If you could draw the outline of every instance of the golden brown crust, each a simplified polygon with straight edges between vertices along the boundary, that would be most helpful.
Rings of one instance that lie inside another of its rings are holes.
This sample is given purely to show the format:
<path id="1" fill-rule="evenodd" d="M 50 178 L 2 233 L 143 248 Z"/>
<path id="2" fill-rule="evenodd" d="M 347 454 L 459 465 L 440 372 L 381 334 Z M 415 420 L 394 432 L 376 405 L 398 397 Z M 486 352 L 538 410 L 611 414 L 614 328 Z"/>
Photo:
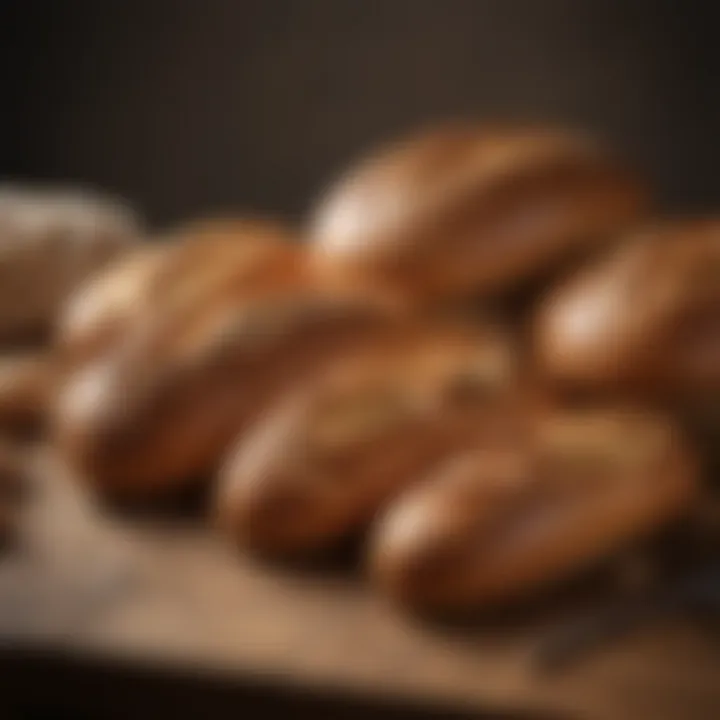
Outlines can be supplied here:
<path id="1" fill-rule="evenodd" d="M 86 361 L 107 350 L 122 336 L 130 323 L 148 309 L 148 293 L 170 249 L 162 245 L 144 245 L 130 252 L 90 279 L 73 294 L 60 316 L 56 336 L 56 345 L 63 364 L 71 367 Z"/>
<path id="2" fill-rule="evenodd" d="M 663 392 L 720 392 L 720 221 L 696 221 L 670 223 L 650 229 L 634 237 L 597 265 L 591 266 L 551 293 L 540 309 L 536 322 L 536 353 L 540 367 L 547 376 L 563 384 L 600 389 L 637 386 Z"/>
<path id="3" fill-rule="evenodd" d="M 509 450 L 489 450 L 454 458 L 443 470 L 426 478 L 391 506 L 375 528 L 370 554 L 373 576 L 380 589 L 399 602 L 422 610 L 445 611 L 477 609 L 522 599 L 547 586 L 565 580 L 637 538 L 651 533 L 686 511 L 697 494 L 696 463 L 670 419 L 636 409 L 615 409 L 556 411 L 538 414 L 529 444 Z"/>
<path id="4" fill-rule="evenodd" d="M 190 223 L 169 234 L 169 241 L 178 245 L 170 260 L 166 263 L 154 286 L 154 299 L 166 306 L 170 301 L 166 293 L 176 293 L 178 297 L 191 300 L 191 292 L 202 293 L 210 285 L 234 280 L 241 281 L 244 288 L 251 282 L 262 280 L 268 272 L 276 272 L 277 261 L 285 259 L 287 263 L 299 263 L 302 257 L 294 235 L 289 229 L 272 220 L 252 218 L 229 220 L 207 220 Z"/>
<path id="5" fill-rule="evenodd" d="M 55 386 L 55 372 L 53 359 L 49 353 L 17 353 L 0 357 L 0 428 L 6 432 L 19 433 L 37 430 L 44 425 Z"/>
<path id="6" fill-rule="evenodd" d="M 383 299 L 371 291 L 341 293 L 324 289 L 305 274 L 300 249 L 288 243 L 273 243 L 264 238 L 257 242 L 238 243 L 225 238 L 186 245 L 174 255 L 172 264 L 164 266 L 163 290 L 155 295 L 152 309 L 117 351 L 79 372 L 64 388 L 58 403 L 55 421 L 59 443 L 74 466 L 92 483 L 107 492 L 142 496 L 170 490 L 212 469 L 229 442 L 276 392 L 314 370 L 327 354 L 362 342 L 363 335 L 383 326 L 389 311 Z"/>
<path id="7" fill-rule="evenodd" d="M 397 285 L 420 299 L 486 293 L 506 289 L 618 231 L 644 212 L 645 196 L 634 179 L 590 139 L 575 133 L 529 128 L 492 129 L 467 125 L 439 127 L 384 149 L 355 167 L 328 192 L 315 214 L 311 227 L 315 263 L 332 274 L 368 274 Z"/>
<path id="8" fill-rule="evenodd" d="M 189 303 L 193 302 L 194 293 L 201 297 L 215 283 L 221 292 L 225 283 L 240 279 L 246 286 L 251 280 L 242 268 L 254 268 L 260 276 L 279 258 L 296 258 L 297 250 L 289 231 L 275 222 L 256 219 L 209 219 L 181 226 L 154 243 L 137 248 L 94 277 L 75 293 L 61 317 L 56 340 L 62 355 L 69 366 L 91 359 L 101 352 L 109 351 L 120 341 L 134 333 L 135 326 L 149 323 L 148 318 L 157 312 L 164 315 L 175 297 Z"/>
<path id="9" fill-rule="evenodd" d="M 370 343 L 353 357 L 340 358 L 309 386 L 282 400 L 247 438 L 241 438 L 222 468 L 216 505 L 220 525 L 228 536 L 257 551 L 288 556 L 332 549 L 338 541 L 363 527 L 386 501 L 435 462 L 462 447 L 473 447 L 481 438 L 504 436 L 516 430 L 506 426 L 500 410 L 518 388 L 514 359 L 507 336 L 493 329 L 412 325 L 379 343 Z"/>
<path id="10" fill-rule="evenodd" d="M 169 234 L 172 239 L 187 240 L 201 244 L 210 241 L 252 242 L 260 240 L 264 242 L 291 242 L 295 240 L 293 231 L 290 227 L 278 221 L 268 218 L 256 216 L 211 216 L 193 220 L 180 225 L 172 229 Z"/>

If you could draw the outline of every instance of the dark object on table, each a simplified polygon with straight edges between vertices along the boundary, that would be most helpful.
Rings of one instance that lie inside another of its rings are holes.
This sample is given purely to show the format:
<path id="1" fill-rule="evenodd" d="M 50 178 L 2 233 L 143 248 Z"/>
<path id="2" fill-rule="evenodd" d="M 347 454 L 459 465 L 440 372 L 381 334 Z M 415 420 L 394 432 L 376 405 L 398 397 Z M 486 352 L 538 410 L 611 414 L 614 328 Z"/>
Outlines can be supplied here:
<path id="1" fill-rule="evenodd" d="M 583 658 L 602 646 L 616 641 L 627 635 L 641 630 L 650 624 L 673 614 L 709 610 L 716 615 L 720 609 L 720 564 L 715 564 L 695 571 L 666 585 L 630 599 L 614 601 L 604 608 L 579 619 L 560 626 L 541 644 L 533 658 L 536 668 L 542 672 L 559 671 Z"/>

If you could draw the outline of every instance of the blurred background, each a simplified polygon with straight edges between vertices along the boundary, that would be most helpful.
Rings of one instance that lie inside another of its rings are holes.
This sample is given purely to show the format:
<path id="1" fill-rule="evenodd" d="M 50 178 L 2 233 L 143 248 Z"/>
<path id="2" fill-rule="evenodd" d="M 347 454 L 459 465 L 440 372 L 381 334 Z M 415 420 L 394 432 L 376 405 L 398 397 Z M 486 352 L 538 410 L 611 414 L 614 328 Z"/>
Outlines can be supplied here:
<path id="1" fill-rule="evenodd" d="M 245 208 L 297 219 L 317 193 L 344 165 L 372 144 L 438 118 L 471 116 L 553 120 L 589 128 L 604 134 L 652 177 L 668 207 L 679 210 L 709 208 L 718 190 L 720 102 L 715 83 L 720 71 L 714 3 L 701 0 L 217 0 L 1 0 L 0 7 L 0 176 L 84 181 L 135 199 L 154 223 L 163 224 L 202 213 Z"/>

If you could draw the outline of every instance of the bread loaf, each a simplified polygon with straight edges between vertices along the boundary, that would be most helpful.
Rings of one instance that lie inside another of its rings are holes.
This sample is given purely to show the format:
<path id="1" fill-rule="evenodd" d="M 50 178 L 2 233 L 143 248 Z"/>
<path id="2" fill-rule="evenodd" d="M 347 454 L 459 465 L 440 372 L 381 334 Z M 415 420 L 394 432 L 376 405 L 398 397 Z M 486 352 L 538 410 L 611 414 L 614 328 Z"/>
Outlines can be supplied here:
<path id="1" fill-rule="evenodd" d="M 95 271 L 134 244 L 140 232 L 139 221 L 134 213 L 122 204 L 93 194 L 59 188 L 7 187 L 0 189 L 0 339 L 7 340 L 45 335 L 51 331 L 58 312 L 73 290 Z"/>
<path id="2" fill-rule="evenodd" d="M 720 392 L 720 221 L 688 221 L 666 223 L 633 236 L 607 258 L 579 273 L 550 294 L 538 312 L 535 332 L 538 363 L 547 377 L 562 385 L 603 391 L 615 388 L 648 390 L 661 395 L 688 393 L 704 395 Z"/>
<path id="3" fill-rule="evenodd" d="M 63 388 L 55 412 L 56 437 L 67 458 L 91 484 L 105 492 L 141 497 L 173 490 L 211 469 L 233 437 L 281 390 L 319 367 L 324 358 L 337 350 L 362 342 L 363 334 L 373 332 L 394 312 L 389 302 L 369 288 L 368 292 L 327 290 L 306 274 L 300 247 L 289 243 L 271 242 L 262 234 L 256 242 L 217 241 L 185 244 L 164 267 L 153 309 L 121 348 L 78 372 Z"/>
<path id="4" fill-rule="evenodd" d="M 617 409 L 557 410 L 539 414 L 527 444 L 513 448 L 486 449 L 455 458 L 402 496 L 377 523 L 371 543 L 370 562 L 374 581 L 388 596 L 413 609 L 443 613 L 491 607 L 527 598 L 539 590 L 566 579 L 635 539 L 650 534 L 686 511 L 697 494 L 696 462 L 670 419 L 640 410 Z"/>
<path id="5" fill-rule="evenodd" d="M 341 357 L 310 385 L 281 400 L 248 436 L 243 436 L 221 469 L 216 505 L 220 526 L 232 540 L 261 553 L 290 556 L 332 549 L 342 539 L 364 527 L 389 499 L 438 461 L 461 448 L 474 447 L 479 437 L 502 436 L 515 430 L 505 425 L 500 410 L 518 388 L 515 361 L 507 335 L 491 328 L 443 327 L 412 325 L 399 330 L 395 337 L 366 345 L 350 357 Z"/>
<path id="6" fill-rule="evenodd" d="M 288 251 L 288 245 L 293 239 L 289 231 L 277 224 L 268 221 L 239 219 L 208 219 L 179 226 L 153 242 L 134 248 L 91 277 L 74 293 L 60 315 L 57 333 L 57 344 L 65 365 L 73 366 L 96 357 L 98 353 L 110 350 L 125 337 L 133 334 L 137 325 L 146 323 L 157 307 L 162 311 L 167 294 L 178 288 L 180 292 L 209 270 L 217 257 L 216 272 L 237 271 L 237 265 L 245 256 L 251 264 L 260 256 L 270 259 Z"/>
<path id="7" fill-rule="evenodd" d="M 70 369 L 94 358 L 113 347 L 114 343 L 131 330 L 128 326 L 148 312 L 152 285 L 171 249 L 166 245 L 143 245 L 112 262 L 105 268 L 82 284 L 72 296 L 60 314 L 56 336 L 58 354 L 66 368 Z"/>
<path id="8" fill-rule="evenodd" d="M 342 279 L 365 274 L 404 289 L 409 296 L 419 301 L 473 295 L 481 296 L 510 289 L 559 262 L 604 242 L 645 212 L 646 197 L 638 182 L 597 144 L 583 135 L 551 129 L 511 127 L 497 129 L 458 123 L 432 129 L 385 148 L 355 166 L 325 193 L 309 224 L 315 265 L 322 271 Z"/>

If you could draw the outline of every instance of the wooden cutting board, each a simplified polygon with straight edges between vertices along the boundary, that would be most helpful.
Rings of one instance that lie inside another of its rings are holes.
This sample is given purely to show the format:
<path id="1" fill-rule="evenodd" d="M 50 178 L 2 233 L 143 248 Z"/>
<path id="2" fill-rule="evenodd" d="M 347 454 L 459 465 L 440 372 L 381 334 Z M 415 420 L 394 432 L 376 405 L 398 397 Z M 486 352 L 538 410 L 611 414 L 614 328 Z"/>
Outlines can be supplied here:
<path id="1" fill-rule="evenodd" d="M 86 657 L 155 665 L 171 672 L 195 668 L 246 682 L 258 677 L 289 686 L 419 702 L 440 701 L 462 709 L 536 712 L 543 715 L 598 720 L 711 720 L 720 717 L 720 645 L 680 622 L 668 623 L 603 650 L 558 676 L 543 677 L 534 672 L 528 659 L 548 628 L 548 618 L 469 629 L 436 628 L 403 617 L 368 591 L 360 570 L 313 572 L 264 567 L 239 557 L 222 544 L 201 522 L 110 518 L 92 506 L 48 453 L 40 453 L 36 463 L 38 490 L 24 520 L 23 535 L 17 550 L 0 561 L 0 641 L 62 649 Z"/>

